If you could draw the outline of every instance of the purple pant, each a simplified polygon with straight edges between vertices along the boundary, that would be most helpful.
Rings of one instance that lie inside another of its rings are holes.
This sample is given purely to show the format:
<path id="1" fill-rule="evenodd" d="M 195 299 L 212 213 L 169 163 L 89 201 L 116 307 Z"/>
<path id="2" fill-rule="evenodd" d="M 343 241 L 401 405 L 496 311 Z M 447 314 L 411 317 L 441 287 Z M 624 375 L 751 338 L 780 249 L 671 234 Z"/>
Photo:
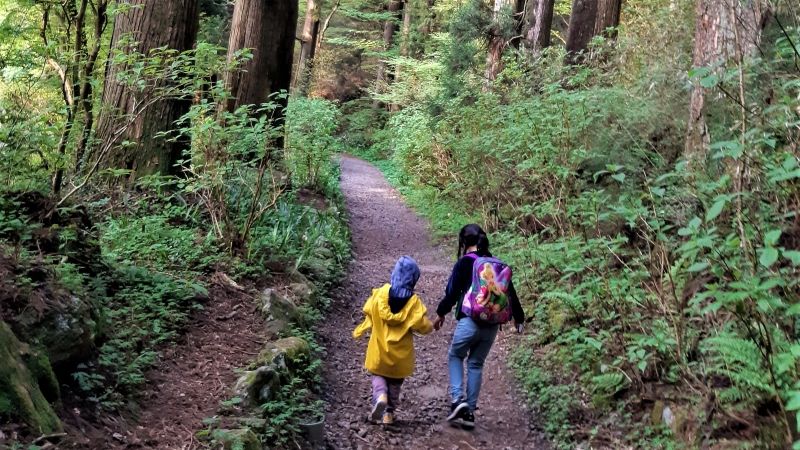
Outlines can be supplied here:
<path id="1" fill-rule="evenodd" d="M 404 380 L 384 377 L 376 375 L 372 375 L 372 404 L 377 403 L 378 397 L 382 394 L 387 394 L 388 402 L 386 410 L 388 412 L 393 412 L 399 401 L 401 386 Z"/>

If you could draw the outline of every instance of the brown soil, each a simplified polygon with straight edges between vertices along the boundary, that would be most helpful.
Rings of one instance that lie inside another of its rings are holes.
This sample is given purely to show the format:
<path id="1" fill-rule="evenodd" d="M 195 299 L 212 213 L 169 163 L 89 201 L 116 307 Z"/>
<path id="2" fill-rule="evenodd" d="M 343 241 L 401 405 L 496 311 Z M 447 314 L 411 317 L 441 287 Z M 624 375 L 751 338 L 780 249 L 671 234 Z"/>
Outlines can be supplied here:
<path id="1" fill-rule="evenodd" d="M 60 448 L 101 449 L 127 449 L 140 448 L 188 450 L 203 447 L 194 436 L 197 431 L 204 428 L 203 419 L 215 415 L 221 402 L 230 398 L 232 387 L 236 379 L 236 370 L 243 367 L 256 357 L 266 340 L 264 323 L 259 312 L 255 310 L 256 301 L 245 292 L 219 284 L 212 287 L 210 300 L 191 325 L 182 343 L 165 351 L 158 366 L 149 371 L 147 385 L 138 400 L 140 409 L 129 417 L 111 416 L 92 418 L 78 407 L 68 408 L 62 413 L 69 441 L 61 444 Z"/>
<path id="2" fill-rule="evenodd" d="M 432 245 L 426 222 L 405 206 L 400 196 L 374 167 L 356 158 L 343 157 L 341 183 L 349 215 L 355 255 L 346 281 L 339 289 L 320 331 L 321 342 L 326 349 L 325 371 L 327 447 L 337 449 L 550 449 L 548 443 L 536 429 L 520 395 L 515 391 L 513 378 L 506 364 L 507 348 L 518 340 L 509 327 L 501 331 L 484 368 L 484 377 L 475 430 L 469 431 L 453 428 L 444 419 L 449 411 L 447 363 L 446 356 L 454 325 L 452 315 L 448 316 L 443 329 L 428 336 L 416 338 L 417 362 L 415 374 L 404 383 L 400 407 L 396 413 L 397 424 L 389 428 L 366 422 L 370 400 L 370 379 L 363 367 L 366 340 L 354 341 L 350 331 L 362 320 L 360 308 L 372 289 L 386 282 L 397 258 L 404 254 L 412 256 L 420 264 L 422 275 L 416 290 L 425 301 L 431 318 L 435 317 L 435 307 L 443 292 L 453 261 L 450 256 L 451 251 Z"/>

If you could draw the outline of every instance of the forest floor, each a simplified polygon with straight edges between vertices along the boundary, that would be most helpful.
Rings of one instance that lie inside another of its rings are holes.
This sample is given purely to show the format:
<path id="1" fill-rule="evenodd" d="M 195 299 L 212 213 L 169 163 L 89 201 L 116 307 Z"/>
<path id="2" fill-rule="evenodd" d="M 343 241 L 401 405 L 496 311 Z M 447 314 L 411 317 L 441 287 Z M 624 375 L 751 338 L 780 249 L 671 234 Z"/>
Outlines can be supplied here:
<path id="1" fill-rule="evenodd" d="M 215 415 L 222 401 L 231 397 L 231 387 L 238 376 L 236 370 L 246 365 L 254 358 L 267 339 L 264 335 L 263 318 L 255 308 L 254 299 L 242 291 L 216 282 L 210 291 L 210 298 L 203 310 L 198 313 L 179 344 L 166 350 L 157 366 L 148 371 L 146 387 L 137 398 L 137 407 L 130 413 L 123 415 L 105 415 L 90 417 L 78 407 L 65 408 L 61 415 L 69 438 L 59 447 L 85 449 L 153 449 L 188 450 L 206 447 L 194 437 L 197 431 L 205 428 L 202 419 Z"/>
<path id="2" fill-rule="evenodd" d="M 422 274 L 416 290 L 426 303 L 431 319 L 445 286 L 452 264 L 444 248 L 432 245 L 427 222 L 406 206 L 397 191 L 393 189 L 376 168 L 361 160 L 344 155 L 342 162 L 341 185 L 349 215 L 354 255 L 346 280 L 334 294 L 333 302 L 319 331 L 321 344 L 326 348 L 324 365 L 327 439 L 329 449 L 550 449 L 549 445 L 525 408 L 523 396 L 516 392 L 513 376 L 506 363 L 507 350 L 518 338 L 509 327 L 501 331 L 484 367 L 483 385 L 474 431 L 467 431 L 449 426 L 445 419 L 449 411 L 447 352 L 455 322 L 450 314 L 442 330 L 415 339 L 417 362 L 415 374 L 403 383 L 401 403 L 396 412 L 396 424 L 389 427 L 371 424 L 366 420 L 369 410 L 371 386 L 369 376 L 362 367 L 367 339 L 353 340 L 350 332 L 362 319 L 361 306 L 373 289 L 387 282 L 396 259 L 402 255 L 410 255 L 419 263 Z"/>

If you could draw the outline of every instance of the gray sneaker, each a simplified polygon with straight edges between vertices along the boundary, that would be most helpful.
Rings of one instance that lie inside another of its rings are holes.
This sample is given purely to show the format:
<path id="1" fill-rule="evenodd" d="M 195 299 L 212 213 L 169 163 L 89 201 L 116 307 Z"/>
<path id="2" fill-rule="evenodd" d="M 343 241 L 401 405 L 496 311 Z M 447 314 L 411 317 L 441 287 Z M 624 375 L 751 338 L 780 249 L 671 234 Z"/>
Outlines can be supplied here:
<path id="1" fill-rule="evenodd" d="M 381 422 L 388 403 L 388 399 L 386 394 L 381 394 L 378 398 L 372 409 L 370 417 L 372 421 L 377 422 Z"/>

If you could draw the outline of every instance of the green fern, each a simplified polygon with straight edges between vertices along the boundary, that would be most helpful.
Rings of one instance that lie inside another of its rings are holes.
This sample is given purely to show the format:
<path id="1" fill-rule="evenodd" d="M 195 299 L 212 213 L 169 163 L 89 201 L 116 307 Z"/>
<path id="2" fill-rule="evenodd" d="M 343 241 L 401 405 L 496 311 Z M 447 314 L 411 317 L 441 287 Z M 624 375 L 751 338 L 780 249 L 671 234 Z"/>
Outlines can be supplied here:
<path id="1" fill-rule="evenodd" d="M 774 397 L 776 393 L 770 381 L 769 372 L 763 363 L 763 359 L 758 347 L 752 340 L 743 338 L 731 331 L 724 331 L 717 336 L 707 339 L 703 342 L 701 350 L 707 357 L 707 374 L 725 377 L 730 381 L 730 386 L 719 391 L 719 399 L 726 403 L 743 403 L 752 404 L 766 397 Z"/>

